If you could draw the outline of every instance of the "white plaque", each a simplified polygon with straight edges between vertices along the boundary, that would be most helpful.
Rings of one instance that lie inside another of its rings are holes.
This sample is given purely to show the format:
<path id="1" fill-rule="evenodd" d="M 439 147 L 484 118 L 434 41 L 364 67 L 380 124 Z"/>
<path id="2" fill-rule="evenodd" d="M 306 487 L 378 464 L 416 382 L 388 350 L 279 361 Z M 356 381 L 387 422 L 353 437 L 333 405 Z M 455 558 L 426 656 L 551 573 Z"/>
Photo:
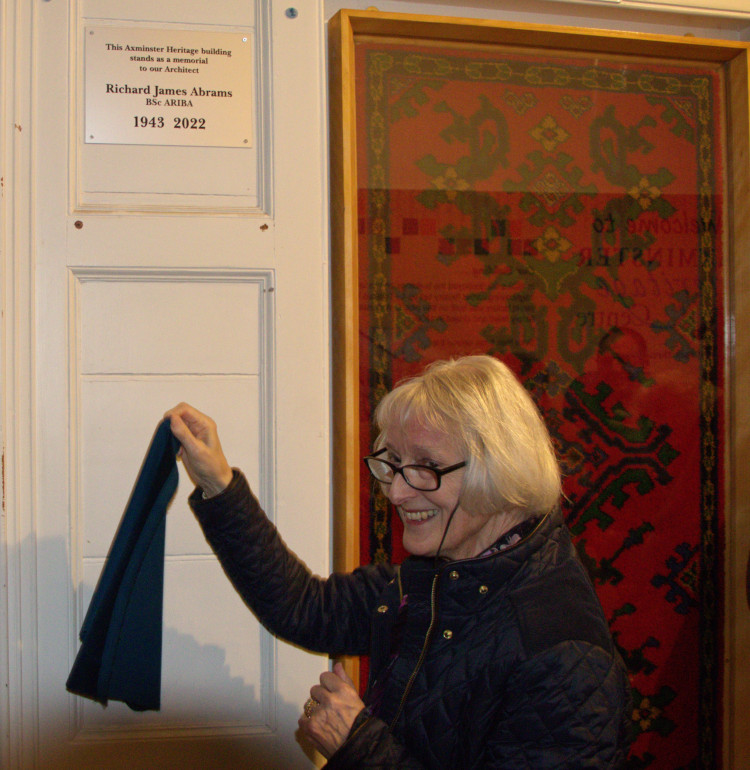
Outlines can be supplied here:
<path id="1" fill-rule="evenodd" d="M 86 27 L 85 32 L 85 142 L 94 144 L 177 145 L 226 147 L 252 147 L 252 49 L 251 34 L 117 27 Z"/>

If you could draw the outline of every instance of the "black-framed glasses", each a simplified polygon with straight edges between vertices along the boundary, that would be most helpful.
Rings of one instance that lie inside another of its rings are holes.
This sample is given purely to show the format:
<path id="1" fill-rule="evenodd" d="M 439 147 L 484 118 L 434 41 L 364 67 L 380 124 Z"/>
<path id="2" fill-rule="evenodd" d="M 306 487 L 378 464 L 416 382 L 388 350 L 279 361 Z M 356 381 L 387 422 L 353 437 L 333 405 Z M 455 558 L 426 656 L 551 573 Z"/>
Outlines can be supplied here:
<path id="1" fill-rule="evenodd" d="M 378 457 L 388 449 L 383 448 L 372 455 L 362 458 L 372 476 L 379 482 L 385 484 L 391 484 L 397 474 L 401 474 L 407 484 L 418 491 L 434 491 L 440 488 L 442 476 L 466 466 L 465 461 L 441 469 L 423 465 L 413 464 L 399 466 Z"/>

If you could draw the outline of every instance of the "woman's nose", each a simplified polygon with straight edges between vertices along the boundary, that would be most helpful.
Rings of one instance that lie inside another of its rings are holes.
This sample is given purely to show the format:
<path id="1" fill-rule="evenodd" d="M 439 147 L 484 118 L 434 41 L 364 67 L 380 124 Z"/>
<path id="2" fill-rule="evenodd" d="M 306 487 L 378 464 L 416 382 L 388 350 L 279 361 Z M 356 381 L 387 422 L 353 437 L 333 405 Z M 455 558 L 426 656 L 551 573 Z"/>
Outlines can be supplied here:
<path id="1" fill-rule="evenodd" d="M 392 482 L 388 488 L 387 494 L 390 501 L 395 505 L 400 505 L 404 502 L 410 499 L 416 494 L 416 490 L 407 484 L 401 473 L 396 473 L 393 478 Z"/>

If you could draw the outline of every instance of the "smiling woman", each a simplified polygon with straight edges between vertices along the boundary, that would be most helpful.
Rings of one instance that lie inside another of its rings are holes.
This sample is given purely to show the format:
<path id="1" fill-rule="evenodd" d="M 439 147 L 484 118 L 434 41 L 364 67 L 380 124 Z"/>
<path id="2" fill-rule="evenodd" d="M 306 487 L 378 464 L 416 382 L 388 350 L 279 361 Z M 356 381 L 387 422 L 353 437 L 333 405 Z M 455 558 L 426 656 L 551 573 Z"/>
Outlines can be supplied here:
<path id="1" fill-rule="evenodd" d="M 166 413 L 182 446 L 181 457 L 197 488 L 189 500 L 208 540 L 238 592 L 269 631 L 302 647 L 331 654 L 371 654 L 370 680 L 363 699 L 339 663 L 313 686 L 299 721 L 301 733 L 329 759 L 327 768 L 621 768 L 630 740 L 629 683 L 593 589 L 559 511 L 560 474 L 548 432 L 531 398 L 505 365 L 486 355 L 435 363 L 422 374 L 399 385 L 383 399 L 375 414 L 380 434 L 366 465 L 404 522 L 404 547 L 411 555 L 398 567 L 388 564 L 367 565 L 349 573 L 317 578 L 283 543 L 238 470 L 232 470 L 223 454 L 214 422 L 184 403 Z"/>
<path id="2" fill-rule="evenodd" d="M 434 363 L 419 377 L 403 382 L 381 401 L 374 415 L 380 435 L 374 444 L 387 454 L 383 459 L 406 464 L 401 468 L 413 469 L 427 466 L 426 475 L 434 477 L 436 484 L 411 483 L 406 472 L 392 473 L 390 480 L 378 475 L 376 461 L 366 458 L 370 470 L 397 509 L 404 524 L 404 549 L 413 555 L 467 558 L 479 555 L 516 524 L 550 510 L 560 498 L 560 473 L 549 436 L 531 398 L 505 364 L 487 355 Z M 442 475 L 466 467 L 447 478 L 441 486 Z"/>
<path id="3" fill-rule="evenodd" d="M 404 381 L 382 399 L 375 411 L 374 420 L 381 433 L 374 443 L 377 448 L 384 446 L 392 434 L 404 430 L 407 424 L 420 424 L 452 438 L 458 451 L 467 462 L 466 483 L 462 492 L 463 502 L 475 512 L 495 513 L 501 510 L 518 509 L 534 513 L 545 513 L 558 502 L 561 494 L 560 472 L 548 432 L 532 399 L 507 366 L 492 356 L 471 356 L 449 361 L 438 361 L 428 367 L 421 376 Z"/>

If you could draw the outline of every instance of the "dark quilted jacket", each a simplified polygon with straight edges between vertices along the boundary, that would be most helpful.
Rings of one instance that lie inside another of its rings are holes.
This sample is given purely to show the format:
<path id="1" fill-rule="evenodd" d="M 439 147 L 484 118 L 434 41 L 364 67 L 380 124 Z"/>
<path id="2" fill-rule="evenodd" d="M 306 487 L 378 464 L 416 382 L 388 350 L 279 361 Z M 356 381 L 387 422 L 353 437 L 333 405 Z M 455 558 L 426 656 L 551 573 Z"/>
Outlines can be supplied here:
<path id="1" fill-rule="evenodd" d="M 389 565 L 372 565 L 324 579 L 315 576 L 287 549 L 253 497 L 243 476 L 237 472 L 231 486 L 221 495 L 204 502 L 196 491 L 190 503 L 231 581 L 262 623 L 276 635 L 312 650 L 338 654 L 371 654 L 371 688 L 388 663 L 392 629 L 402 594 L 409 595 L 397 660 L 384 684 L 375 685 L 384 692 L 377 718 L 361 712 L 345 744 L 330 758 L 327 768 L 503 768 L 572 768 L 617 768 L 623 765 L 629 741 L 630 711 L 628 677 L 613 645 L 604 616 L 559 513 L 550 514 L 520 543 L 494 555 L 443 564 L 436 571 L 431 559 L 408 558 L 399 569 Z"/>

